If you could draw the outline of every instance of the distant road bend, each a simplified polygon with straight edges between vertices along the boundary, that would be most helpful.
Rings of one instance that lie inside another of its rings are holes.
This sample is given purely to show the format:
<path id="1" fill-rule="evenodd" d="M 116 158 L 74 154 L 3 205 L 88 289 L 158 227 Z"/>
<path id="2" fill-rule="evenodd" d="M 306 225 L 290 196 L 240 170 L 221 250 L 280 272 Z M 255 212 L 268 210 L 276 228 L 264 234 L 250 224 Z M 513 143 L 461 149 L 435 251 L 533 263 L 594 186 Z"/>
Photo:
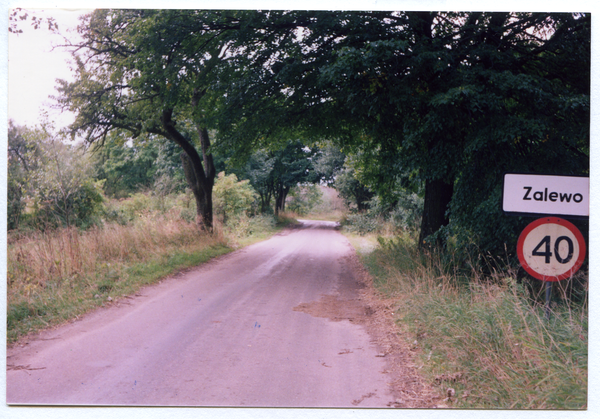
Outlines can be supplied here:
<path id="1" fill-rule="evenodd" d="M 302 221 L 302 227 L 288 230 L 267 240 L 218 258 L 204 265 L 144 289 L 132 299 L 122 299 L 112 306 L 98 310 L 80 320 L 31 338 L 28 343 L 8 348 L 7 403 L 14 404 L 194 406 L 327 407 L 385 407 L 394 402 L 386 369 L 386 361 L 364 327 L 351 320 L 353 315 L 364 315 L 358 298 L 360 286 L 348 260 L 354 254 L 351 245 L 335 228 L 336 223 L 320 221 Z"/>

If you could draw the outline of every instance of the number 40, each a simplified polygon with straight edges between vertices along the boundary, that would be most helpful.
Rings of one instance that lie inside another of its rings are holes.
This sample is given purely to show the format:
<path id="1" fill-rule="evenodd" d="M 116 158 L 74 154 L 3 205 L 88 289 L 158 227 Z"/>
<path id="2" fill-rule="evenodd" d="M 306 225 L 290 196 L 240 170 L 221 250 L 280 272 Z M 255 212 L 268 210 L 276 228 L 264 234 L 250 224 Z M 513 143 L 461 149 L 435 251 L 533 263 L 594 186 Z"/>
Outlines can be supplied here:
<path id="1" fill-rule="evenodd" d="M 574 250 L 574 246 L 573 242 L 571 238 L 567 236 L 561 236 L 556 239 L 554 246 L 554 256 L 559 263 L 564 264 L 568 263 L 573 257 Z M 551 250 L 551 236 L 547 235 L 540 242 L 534 249 L 532 253 L 533 256 L 541 256 L 545 257 L 545 263 L 548 264 L 551 262 L 552 253 Z M 564 259 L 559 252 L 559 246 L 562 241 L 566 241 L 568 246 L 568 253 Z M 539 250 L 543 247 L 544 249 L 543 251 Z"/>

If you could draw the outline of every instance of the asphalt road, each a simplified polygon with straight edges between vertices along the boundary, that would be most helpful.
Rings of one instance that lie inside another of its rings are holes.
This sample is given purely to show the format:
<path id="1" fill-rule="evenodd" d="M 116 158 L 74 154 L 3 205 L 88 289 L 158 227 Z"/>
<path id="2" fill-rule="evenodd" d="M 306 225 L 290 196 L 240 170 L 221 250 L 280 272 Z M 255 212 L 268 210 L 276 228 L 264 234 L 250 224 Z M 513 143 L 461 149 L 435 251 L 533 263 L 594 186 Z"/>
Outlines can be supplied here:
<path id="1" fill-rule="evenodd" d="M 329 222 L 303 221 L 303 227 L 287 231 L 272 238 L 216 259 L 202 266 L 143 289 L 140 293 L 57 329 L 41 333 L 26 343 L 7 350 L 7 403 L 12 404 L 194 406 L 329 407 L 387 407 L 393 400 L 385 372 L 385 360 L 363 326 L 352 321 L 351 310 L 361 310 L 360 305 L 340 303 L 354 300 L 360 287 L 347 260 L 353 251 L 348 241 Z"/>

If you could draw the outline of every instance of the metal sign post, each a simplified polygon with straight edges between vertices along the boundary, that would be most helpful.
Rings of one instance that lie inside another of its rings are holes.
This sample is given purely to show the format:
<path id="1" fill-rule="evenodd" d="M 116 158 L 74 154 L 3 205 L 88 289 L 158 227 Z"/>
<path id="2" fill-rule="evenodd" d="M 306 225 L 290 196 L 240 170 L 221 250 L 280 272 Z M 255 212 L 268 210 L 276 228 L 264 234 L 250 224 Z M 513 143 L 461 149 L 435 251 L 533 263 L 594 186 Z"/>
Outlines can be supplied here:
<path id="1" fill-rule="evenodd" d="M 546 281 L 546 308 L 545 312 L 546 314 L 546 319 L 549 320 L 550 316 L 550 308 L 551 298 L 552 282 L 548 281 Z"/>

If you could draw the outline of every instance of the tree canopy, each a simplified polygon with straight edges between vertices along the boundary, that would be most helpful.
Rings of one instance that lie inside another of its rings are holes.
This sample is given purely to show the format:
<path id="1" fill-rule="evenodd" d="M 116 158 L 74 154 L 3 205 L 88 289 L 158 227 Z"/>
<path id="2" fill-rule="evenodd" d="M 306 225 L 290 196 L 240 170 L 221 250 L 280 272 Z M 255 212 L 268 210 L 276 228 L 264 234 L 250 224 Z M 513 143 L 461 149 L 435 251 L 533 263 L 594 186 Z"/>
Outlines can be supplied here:
<path id="1" fill-rule="evenodd" d="M 182 147 L 186 177 L 197 198 L 199 215 L 208 226 L 212 219 L 211 194 L 215 173 L 211 150 L 216 146 L 242 162 L 259 149 L 279 148 L 298 138 L 311 147 L 327 139 L 352 158 L 360 180 L 384 200 L 396 199 L 389 192 L 399 185 L 424 192 L 424 206 L 420 240 L 441 243 L 448 234 L 465 243 L 475 241 L 485 250 L 497 250 L 503 241 L 514 238 L 520 221 L 504 217 L 500 207 L 501 174 L 507 171 L 587 174 L 589 170 L 590 14 L 553 13 L 406 12 L 131 10 L 99 10 L 86 17 L 79 29 L 85 41 L 72 47 L 77 58 L 76 82 L 61 84 L 58 103 L 78 113 L 72 131 L 85 133 L 89 142 L 99 142 L 113 129 L 127 130 L 133 136 L 152 134 L 161 136 Z M 216 137 L 209 141 L 209 130 L 214 128 Z"/>
<path id="2" fill-rule="evenodd" d="M 484 250 L 498 250 L 504 240 L 497 240 L 499 230 L 504 238 L 513 238 L 518 230 L 518 220 L 503 217 L 500 205 L 501 174 L 508 171 L 588 174 L 589 164 L 590 15 L 581 14 L 514 13 L 356 12 L 340 13 L 320 12 L 313 15 L 287 57 L 272 64 L 261 82 L 284 87 L 288 94 L 281 103 L 281 113 L 299 124 L 307 135 L 331 136 L 357 159 L 363 158 L 363 179 L 384 199 L 395 184 L 419 182 L 424 185 L 424 211 L 421 229 L 421 241 L 432 235 L 441 243 L 442 233 L 458 236 L 465 242 L 477 241 Z M 299 25 L 307 15 L 303 12 L 296 12 Z M 266 89 L 261 84 L 254 89 Z"/>

